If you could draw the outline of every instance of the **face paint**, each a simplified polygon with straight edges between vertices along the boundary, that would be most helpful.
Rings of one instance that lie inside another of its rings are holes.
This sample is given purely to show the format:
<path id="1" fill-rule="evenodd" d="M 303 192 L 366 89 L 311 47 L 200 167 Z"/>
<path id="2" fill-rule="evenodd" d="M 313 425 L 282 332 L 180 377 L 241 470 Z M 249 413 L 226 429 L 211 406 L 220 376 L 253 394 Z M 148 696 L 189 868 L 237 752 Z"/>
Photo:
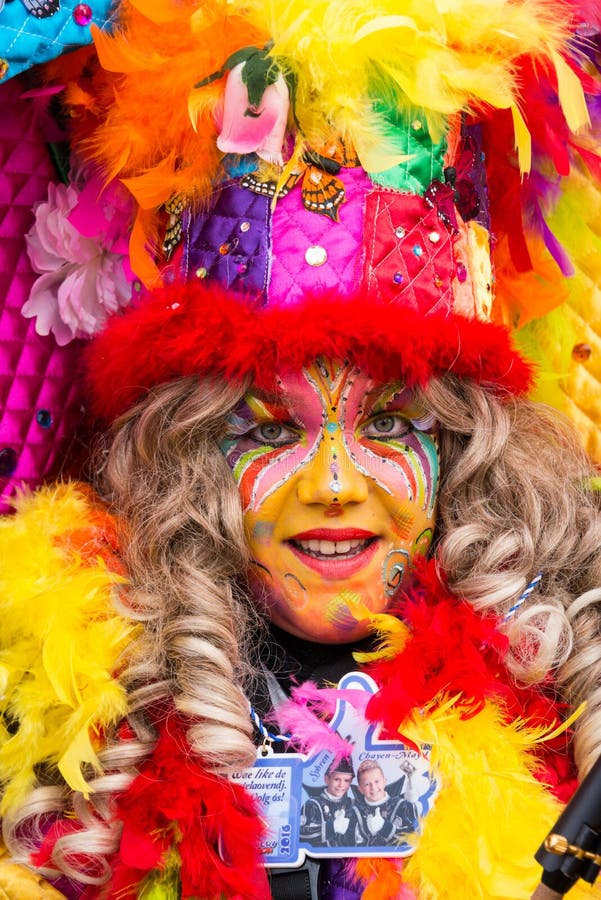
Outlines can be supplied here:
<path id="1" fill-rule="evenodd" d="M 389 608 L 399 587 L 406 583 L 414 553 L 426 553 L 432 536 L 438 480 L 437 424 L 417 405 L 412 392 L 398 384 L 377 384 L 353 366 L 320 360 L 300 373 L 285 372 L 279 377 L 277 396 L 251 390 L 230 418 L 222 448 L 237 482 L 242 500 L 247 538 L 254 561 L 250 579 L 256 597 L 275 624 L 300 637 L 323 642 L 354 641 L 368 632 L 364 609 L 379 613 Z"/>

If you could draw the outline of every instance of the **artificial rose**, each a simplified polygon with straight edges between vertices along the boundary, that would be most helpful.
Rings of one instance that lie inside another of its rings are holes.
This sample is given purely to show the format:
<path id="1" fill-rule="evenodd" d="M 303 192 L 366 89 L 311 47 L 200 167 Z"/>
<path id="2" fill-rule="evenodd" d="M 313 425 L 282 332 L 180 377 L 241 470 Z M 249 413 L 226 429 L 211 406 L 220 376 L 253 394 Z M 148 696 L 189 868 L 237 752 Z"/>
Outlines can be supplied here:
<path id="1" fill-rule="evenodd" d="M 36 318 L 36 332 L 41 335 L 53 333 L 59 346 L 63 346 L 75 338 L 88 337 L 102 330 L 108 316 L 129 305 L 134 277 L 127 260 L 127 237 L 132 218 L 133 205 L 122 187 L 116 183 L 103 190 L 100 182 L 92 177 L 81 192 L 75 185 L 48 184 L 48 200 L 34 205 L 35 223 L 26 237 L 28 252 L 32 267 L 40 276 L 34 283 L 28 299 L 22 308 L 23 316 Z"/>
<path id="2" fill-rule="evenodd" d="M 255 151 L 259 157 L 273 164 L 283 165 L 282 148 L 286 127 L 289 105 L 289 96 L 286 81 L 280 72 L 274 84 L 269 84 L 265 89 L 260 103 L 256 110 L 250 108 L 248 89 L 242 78 L 242 73 L 246 63 L 242 62 L 233 67 L 228 74 L 222 110 L 217 111 L 217 124 L 220 129 L 217 145 L 223 153 L 247 154 Z"/>

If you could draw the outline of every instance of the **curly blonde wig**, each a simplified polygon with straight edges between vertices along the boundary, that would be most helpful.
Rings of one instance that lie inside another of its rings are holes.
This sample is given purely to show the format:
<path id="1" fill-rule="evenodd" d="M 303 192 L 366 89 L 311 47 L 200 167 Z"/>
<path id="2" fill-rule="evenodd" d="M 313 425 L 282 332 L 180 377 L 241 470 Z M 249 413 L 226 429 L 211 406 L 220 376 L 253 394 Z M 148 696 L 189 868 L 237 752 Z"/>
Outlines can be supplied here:
<path id="1" fill-rule="evenodd" d="M 117 422 L 112 442 L 101 463 L 101 491 L 124 523 L 122 550 L 130 582 L 124 603 L 126 613 L 145 624 L 125 674 L 134 739 L 124 742 L 109 741 L 103 755 L 104 775 L 89 778 L 95 791 L 89 803 L 45 781 L 37 787 L 16 821 L 4 822 L 5 836 L 16 858 L 28 852 L 19 827 L 40 814 L 74 808 L 88 830 L 58 840 L 53 862 L 59 870 L 95 885 L 108 879 L 107 855 L 118 847 L 119 832 L 110 815 L 110 797 L 127 787 L 141 761 L 153 750 L 154 732 L 148 712 L 170 702 L 188 717 L 190 746 L 213 770 L 224 773 L 246 766 L 255 755 L 244 688 L 253 671 L 254 608 L 238 586 L 248 563 L 240 504 L 234 479 L 218 447 L 228 417 L 244 393 L 244 387 L 189 377 L 159 387 Z M 576 727 L 575 754 L 583 774 L 601 751 L 601 524 L 598 501 L 590 486 L 591 468 L 570 431 L 553 412 L 529 401 L 501 398 L 494 392 L 447 375 L 418 392 L 441 426 L 441 473 L 437 533 L 432 550 L 453 591 L 478 608 L 505 616 L 538 571 L 544 576 L 536 593 L 503 623 L 511 644 L 509 664 L 517 679 L 537 683 L 554 670 L 558 686 L 570 704 L 589 702 Z"/>

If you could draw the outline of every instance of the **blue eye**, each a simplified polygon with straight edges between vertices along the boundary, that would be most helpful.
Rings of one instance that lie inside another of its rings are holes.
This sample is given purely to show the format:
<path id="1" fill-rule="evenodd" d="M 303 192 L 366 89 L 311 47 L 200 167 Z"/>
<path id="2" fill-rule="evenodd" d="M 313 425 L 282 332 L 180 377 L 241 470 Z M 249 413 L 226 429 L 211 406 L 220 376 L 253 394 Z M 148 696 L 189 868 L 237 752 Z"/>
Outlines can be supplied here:
<path id="1" fill-rule="evenodd" d="M 260 444 L 279 446 L 295 442 L 298 438 L 297 432 L 286 426 L 274 421 L 269 421 L 261 424 L 252 429 L 248 434 L 255 441 Z"/>
<path id="2" fill-rule="evenodd" d="M 388 414 L 382 414 L 373 418 L 364 425 L 362 429 L 363 435 L 369 438 L 382 440 L 399 438 L 411 432 L 412 427 L 409 421 L 400 415 Z"/>

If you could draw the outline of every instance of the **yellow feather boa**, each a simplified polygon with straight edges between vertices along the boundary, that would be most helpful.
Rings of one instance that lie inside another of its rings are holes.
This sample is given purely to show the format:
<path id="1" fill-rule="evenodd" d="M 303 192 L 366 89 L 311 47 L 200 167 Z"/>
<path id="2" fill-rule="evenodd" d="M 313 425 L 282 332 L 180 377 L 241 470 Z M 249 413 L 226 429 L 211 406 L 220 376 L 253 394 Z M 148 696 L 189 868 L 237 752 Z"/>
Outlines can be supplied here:
<path id="1" fill-rule="evenodd" d="M 90 504 L 84 488 L 71 484 L 51 487 L 17 500 L 17 516 L 0 519 L 0 684 L 2 689 L 0 735 L 0 779 L 4 787 L 0 810 L 3 815 L 19 806 L 35 782 L 34 767 L 43 763 L 56 764 L 70 788 L 88 793 L 88 786 L 80 770 L 83 762 L 99 768 L 95 749 L 99 731 L 121 721 L 127 710 L 126 694 L 116 675 L 122 653 L 132 638 L 136 627 L 117 614 L 111 604 L 112 590 L 125 579 L 109 568 L 101 553 L 111 523 L 105 513 Z"/>

